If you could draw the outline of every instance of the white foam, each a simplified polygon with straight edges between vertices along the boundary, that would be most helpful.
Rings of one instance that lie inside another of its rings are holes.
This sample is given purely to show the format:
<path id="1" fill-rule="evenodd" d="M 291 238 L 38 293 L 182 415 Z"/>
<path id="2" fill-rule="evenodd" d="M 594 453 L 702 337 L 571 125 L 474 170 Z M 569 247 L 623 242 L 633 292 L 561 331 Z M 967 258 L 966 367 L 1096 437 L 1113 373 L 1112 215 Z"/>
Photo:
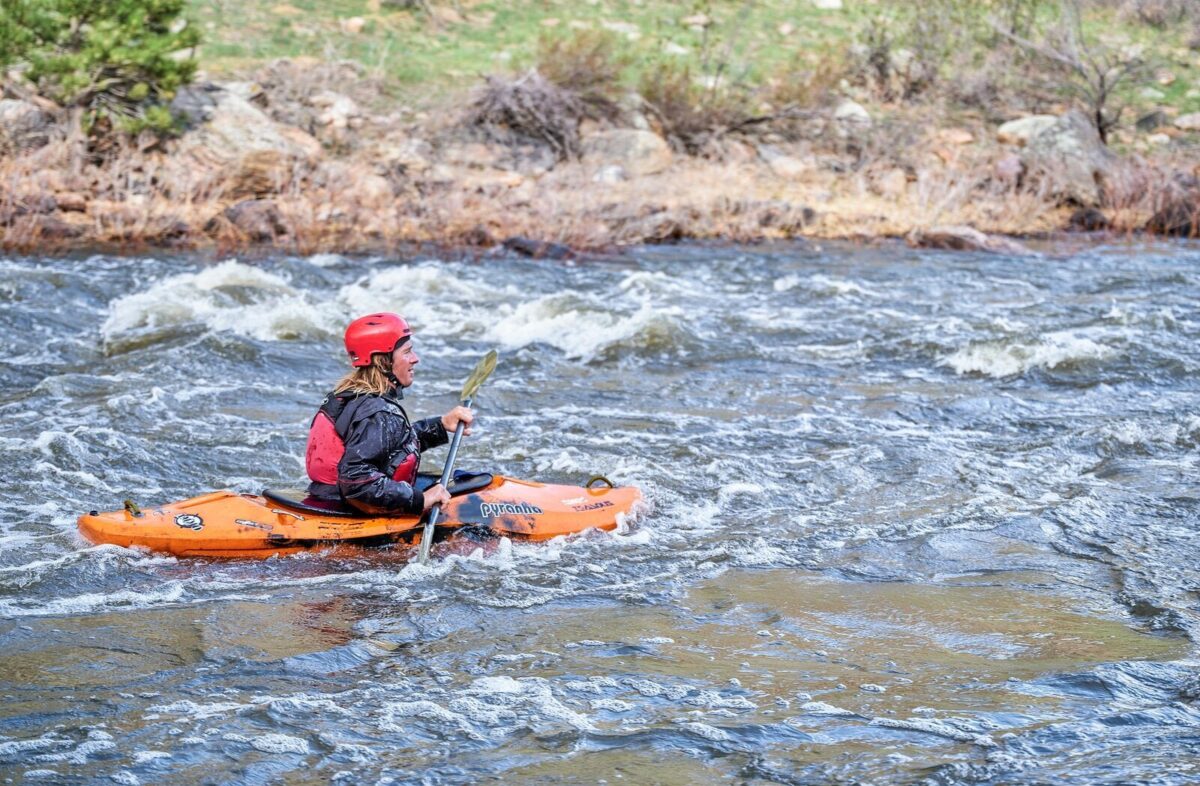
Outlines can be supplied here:
<path id="1" fill-rule="evenodd" d="M 540 343 L 558 348 L 568 358 L 589 360 L 610 347 L 629 344 L 646 347 L 656 343 L 671 343 L 671 336 L 681 328 L 683 310 L 677 307 L 656 308 L 647 302 L 629 316 L 584 307 L 574 295 L 556 294 L 538 298 L 521 304 L 491 327 L 483 337 L 509 350 Z"/>
<path id="2" fill-rule="evenodd" d="M 728 741 L 732 738 L 727 732 L 723 730 L 705 723 L 692 721 L 678 721 L 682 728 L 706 739 L 715 742 L 723 742 Z"/>
<path id="3" fill-rule="evenodd" d="M 858 717 L 858 713 L 823 702 L 817 701 L 809 701 L 804 703 L 799 708 L 807 714 L 816 715 L 846 717 Z"/>
<path id="4" fill-rule="evenodd" d="M 281 754 L 297 754 L 304 755 L 309 753 L 310 749 L 306 740 L 296 737 L 279 733 L 271 733 L 251 739 L 249 744 L 257 750 L 268 753 Z"/>
<path id="5" fill-rule="evenodd" d="M 307 336 L 324 336 L 337 332 L 345 316 L 332 306 L 315 304 L 278 276 L 232 259 L 199 272 L 175 275 L 157 282 L 145 291 L 124 296 L 110 303 L 107 317 L 101 328 L 101 337 L 109 344 L 131 333 L 193 323 L 202 323 L 212 330 L 227 331 L 263 340 L 276 340 Z M 227 289 L 251 290 L 250 296 L 232 297 Z"/>
<path id="6" fill-rule="evenodd" d="M 959 374 L 974 372 L 997 378 L 1019 375 L 1034 368 L 1054 369 L 1065 365 L 1086 361 L 1102 360 L 1114 354 L 1113 349 L 1076 333 L 1065 331 L 1047 334 L 1036 340 L 1003 340 L 974 343 L 943 359 L 940 364 L 953 368 Z"/>
<path id="7" fill-rule="evenodd" d="M 961 742 L 968 742 L 985 747 L 996 747 L 995 741 L 988 735 L 964 729 L 948 721 L 918 718 L 903 719 L 881 718 L 877 717 L 871 720 L 870 724 L 874 726 L 922 732 L 939 736 Z"/>

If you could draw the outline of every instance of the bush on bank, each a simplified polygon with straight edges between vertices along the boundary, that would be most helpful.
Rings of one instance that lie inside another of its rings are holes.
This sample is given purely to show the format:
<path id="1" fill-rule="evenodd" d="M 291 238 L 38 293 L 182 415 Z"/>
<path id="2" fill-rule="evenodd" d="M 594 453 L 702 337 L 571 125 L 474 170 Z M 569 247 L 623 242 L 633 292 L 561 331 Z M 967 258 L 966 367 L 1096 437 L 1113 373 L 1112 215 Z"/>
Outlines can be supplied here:
<path id="1" fill-rule="evenodd" d="M 0 68 L 14 68 L 41 94 L 65 107 L 82 109 L 86 127 L 111 124 L 130 133 L 147 129 L 164 132 L 175 125 L 167 105 L 178 89 L 192 80 L 197 67 L 192 51 L 199 42 L 199 35 L 183 15 L 185 0 L 5 0 L 0 6 Z"/>

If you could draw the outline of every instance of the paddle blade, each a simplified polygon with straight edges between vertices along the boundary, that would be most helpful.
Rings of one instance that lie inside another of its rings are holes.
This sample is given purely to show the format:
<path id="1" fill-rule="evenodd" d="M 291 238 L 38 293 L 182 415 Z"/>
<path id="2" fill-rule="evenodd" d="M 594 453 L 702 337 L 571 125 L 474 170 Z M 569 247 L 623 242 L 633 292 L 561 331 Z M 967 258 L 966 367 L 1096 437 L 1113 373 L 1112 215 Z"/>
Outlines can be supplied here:
<path id="1" fill-rule="evenodd" d="M 496 366 L 498 357 L 495 349 L 489 351 L 485 357 L 481 359 L 464 384 L 460 398 L 465 401 L 474 397 L 477 391 L 492 373 Z"/>

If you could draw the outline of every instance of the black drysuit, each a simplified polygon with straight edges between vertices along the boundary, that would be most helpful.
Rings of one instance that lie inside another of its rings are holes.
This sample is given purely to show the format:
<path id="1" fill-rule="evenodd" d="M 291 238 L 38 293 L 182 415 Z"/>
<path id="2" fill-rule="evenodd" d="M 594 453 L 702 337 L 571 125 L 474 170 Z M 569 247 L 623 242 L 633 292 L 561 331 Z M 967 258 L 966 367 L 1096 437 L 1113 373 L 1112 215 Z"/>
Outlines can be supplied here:
<path id="1" fill-rule="evenodd" d="M 424 507 L 423 493 L 410 482 L 392 479 L 396 469 L 408 460 L 413 468 L 413 478 L 422 451 L 448 443 L 448 435 L 440 419 L 435 417 L 411 422 L 400 401 L 402 393 L 395 391 L 387 395 L 359 394 L 340 394 L 345 405 L 336 420 L 345 451 L 337 467 L 337 486 L 313 481 L 308 494 L 325 499 L 341 499 L 362 512 L 420 514 Z"/>

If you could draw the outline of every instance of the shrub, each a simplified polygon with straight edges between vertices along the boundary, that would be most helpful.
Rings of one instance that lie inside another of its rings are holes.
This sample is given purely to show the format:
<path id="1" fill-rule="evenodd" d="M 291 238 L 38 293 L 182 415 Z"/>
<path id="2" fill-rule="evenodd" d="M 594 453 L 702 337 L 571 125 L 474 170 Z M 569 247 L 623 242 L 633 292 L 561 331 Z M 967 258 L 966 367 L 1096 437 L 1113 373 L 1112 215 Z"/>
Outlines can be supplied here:
<path id="1" fill-rule="evenodd" d="M 1138 49 L 1112 44 L 1084 30 L 1080 0 L 1065 0 L 1059 18 L 1035 41 L 997 29 L 998 33 L 1023 49 L 1040 67 L 1040 79 L 1047 89 L 1055 90 L 1074 102 L 1089 116 L 1103 143 L 1107 144 L 1109 132 L 1118 125 L 1129 90 L 1145 82 L 1149 70 Z"/>
<path id="2" fill-rule="evenodd" d="M 173 120 L 167 106 L 177 89 L 192 80 L 197 65 L 191 57 L 179 58 L 180 53 L 199 44 L 199 36 L 182 15 L 186 0 L 5 0 L 0 7 L 0 66 L 17 65 L 41 94 L 65 106 L 83 109 L 87 127 L 104 118 L 132 133 L 147 128 L 162 131 L 172 128 Z"/>
<path id="3" fill-rule="evenodd" d="M 661 125 L 664 136 L 676 146 L 691 154 L 700 153 L 708 144 L 731 132 L 760 122 L 752 113 L 749 94 L 739 86 L 723 86 L 718 72 L 697 79 L 690 66 L 669 61 L 662 61 L 643 72 L 639 87 L 639 91 L 649 109 Z"/>
<path id="4" fill-rule="evenodd" d="M 485 78 L 485 84 L 470 105 L 465 120 L 466 125 L 480 130 L 490 139 L 507 144 L 531 141 L 549 146 L 560 160 L 579 156 L 579 124 L 591 111 L 577 93 L 554 84 L 541 75 L 535 68 L 522 75 L 514 79 L 491 76 Z"/>
<path id="5" fill-rule="evenodd" d="M 621 86 L 620 82 L 623 63 L 617 52 L 617 42 L 614 34 L 604 30 L 584 30 L 565 37 L 544 36 L 540 39 L 536 70 L 547 80 L 560 88 L 575 93 L 592 112 L 596 119 L 613 119 L 620 113 L 616 101 Z"/>

